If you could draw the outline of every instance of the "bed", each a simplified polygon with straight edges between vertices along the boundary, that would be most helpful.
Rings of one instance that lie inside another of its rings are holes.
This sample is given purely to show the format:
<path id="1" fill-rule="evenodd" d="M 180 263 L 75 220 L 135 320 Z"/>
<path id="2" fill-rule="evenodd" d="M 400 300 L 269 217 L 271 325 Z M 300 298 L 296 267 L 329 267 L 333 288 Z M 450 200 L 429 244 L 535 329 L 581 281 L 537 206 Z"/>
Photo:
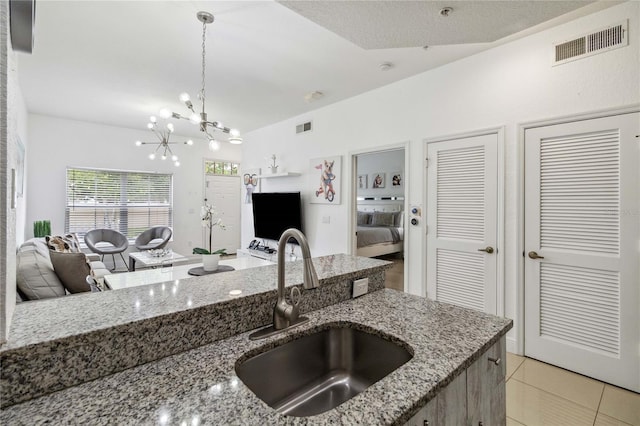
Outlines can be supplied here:
<path id="1" fill-rule="evenodd" d="M 358 203 L 357 234 L 357 256 L 374 257 L 394 253 L 403 252 L 404 242 L 403 213 L 402 204 L 364 204 Z"/>

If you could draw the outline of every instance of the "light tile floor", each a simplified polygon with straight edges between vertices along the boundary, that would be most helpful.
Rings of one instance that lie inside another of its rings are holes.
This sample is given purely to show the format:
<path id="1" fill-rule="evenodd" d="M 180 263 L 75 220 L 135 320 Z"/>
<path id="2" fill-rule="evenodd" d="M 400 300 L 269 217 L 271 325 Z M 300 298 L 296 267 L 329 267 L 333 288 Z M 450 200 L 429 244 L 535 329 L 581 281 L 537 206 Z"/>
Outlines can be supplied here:
<path id="1" fill-rule="evenodd" d="M 507 353 L 507 426 L 536 426 L 540 425 L 559 426 L 585 425 L 594 426 L 625 426 L 629 425 L 640 426 L 640 394 L 621 389 L 575 373 L 531 359 Z"/>

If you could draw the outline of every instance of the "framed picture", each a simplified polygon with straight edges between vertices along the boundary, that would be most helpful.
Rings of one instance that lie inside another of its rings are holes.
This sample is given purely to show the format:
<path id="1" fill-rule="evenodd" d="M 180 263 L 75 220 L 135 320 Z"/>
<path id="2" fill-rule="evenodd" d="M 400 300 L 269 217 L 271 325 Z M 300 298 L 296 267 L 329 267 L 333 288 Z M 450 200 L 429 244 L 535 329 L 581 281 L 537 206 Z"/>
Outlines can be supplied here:
<path id="1" fill-rule="evenodd" d="M 366 174 L 362 174 L 357 176 L 358 181 L 358 189 L 367 189 L 368 187 L 368 175 Z"/>
<path id="2" fill-rule="evenodd" d="M 385 188 L 385 173 L 379 172 L 371 174 L 372 186 L 373 189 L 380 188 Z"/>
<path id="3" fill-rule="evenodd" d="M 402 186 L 402 173 L 400 172 L 393 172 L 392 175 L 392 185 L 393 187 Z"/>
<path id="4" fill-rule="evenodd" d="M 310 198 L 310 203 L 328 204 L 332 204 L 336 205 L 341 203 L 341 156 L 334 156 L 330 157 L 323 157 L 310 160 L 310 188 L 313 190 Z"/>
<path id="5" fill-rule="evenodd" d="M 243 170 L 242 178 L 241 183 L 243 188 L 244 198 L 244 204 L 252 204 L 252 193 L 256 192 L 260 192 L 260 180 L 258 177 L 261 173 L 260 167 L 255 169 L 249 169 Z"/>

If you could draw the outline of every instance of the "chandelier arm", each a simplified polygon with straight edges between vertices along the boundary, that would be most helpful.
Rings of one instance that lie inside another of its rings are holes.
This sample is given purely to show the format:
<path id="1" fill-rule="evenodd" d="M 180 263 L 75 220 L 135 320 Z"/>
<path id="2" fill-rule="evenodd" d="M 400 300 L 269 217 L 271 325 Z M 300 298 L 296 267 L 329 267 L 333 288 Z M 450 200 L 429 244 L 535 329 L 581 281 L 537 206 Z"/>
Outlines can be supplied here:
<path id="1" fill-rule="evenodd" d="M 164 138 L 162 134 L 154 128 L 149 129 L 153 132 L 160 141 L 161 143 Z"/>

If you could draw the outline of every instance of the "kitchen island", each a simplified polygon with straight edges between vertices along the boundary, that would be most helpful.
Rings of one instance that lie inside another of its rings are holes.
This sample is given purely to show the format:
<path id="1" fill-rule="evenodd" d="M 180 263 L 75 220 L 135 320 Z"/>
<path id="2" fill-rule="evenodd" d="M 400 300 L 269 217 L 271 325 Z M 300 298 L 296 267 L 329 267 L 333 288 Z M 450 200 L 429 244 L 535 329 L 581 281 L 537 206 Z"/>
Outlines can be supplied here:
<path id="1" fill-rule="evenodd" d="M 0 413 L 0 424 L 36 424 L 48 421 L 57 424 L 189 424 L 400 424 L 413 421 L 445 394 L 478 364 L 484 370 L 489 363 L 482 357 L 497 347 L 498 353 L 504 353 L 504 336 L 512 325 L 512 321 L 382 288 L 373 280 L 370 285 L 370 293 L 357 299 L 343 299 L 321 307 L 302 309 L 311 321 L 286 332 L 263 340 L 251 341 L 246 331 L 118 372 L 6 407 Z M 330 411 L 311 417 L 288 417 L 276 412 L 251 392 L 235 374 L 236 362 L 248 353 L 259 352 L 323 328 L 330 324 L 340 324 L 399 340 L 408 346 L 413 356 L 408 362 L 361 393 Z M 334 274 L 341 283 L 363 275 L 375 277 L 389 265 L 383 262 L 343 255 L 329 259 L 314 259 L 323 286 L 331 288 L 329 275 Z M 320 296 L 312 290 L 303 292 L 303 297 Z M 294 262 L 291 279 L 297 284 Z M 352 269 L 354 262 L 360 264 L 358 273 Z M 464 410 L 466 416 L 468 403 L 465 397 Z M 334 270 L 329 264 L 339 261 Z M 504 363 L 495 365 L 503 371 Z M 501 385 L 504 393 L 504 376 Z"/>

